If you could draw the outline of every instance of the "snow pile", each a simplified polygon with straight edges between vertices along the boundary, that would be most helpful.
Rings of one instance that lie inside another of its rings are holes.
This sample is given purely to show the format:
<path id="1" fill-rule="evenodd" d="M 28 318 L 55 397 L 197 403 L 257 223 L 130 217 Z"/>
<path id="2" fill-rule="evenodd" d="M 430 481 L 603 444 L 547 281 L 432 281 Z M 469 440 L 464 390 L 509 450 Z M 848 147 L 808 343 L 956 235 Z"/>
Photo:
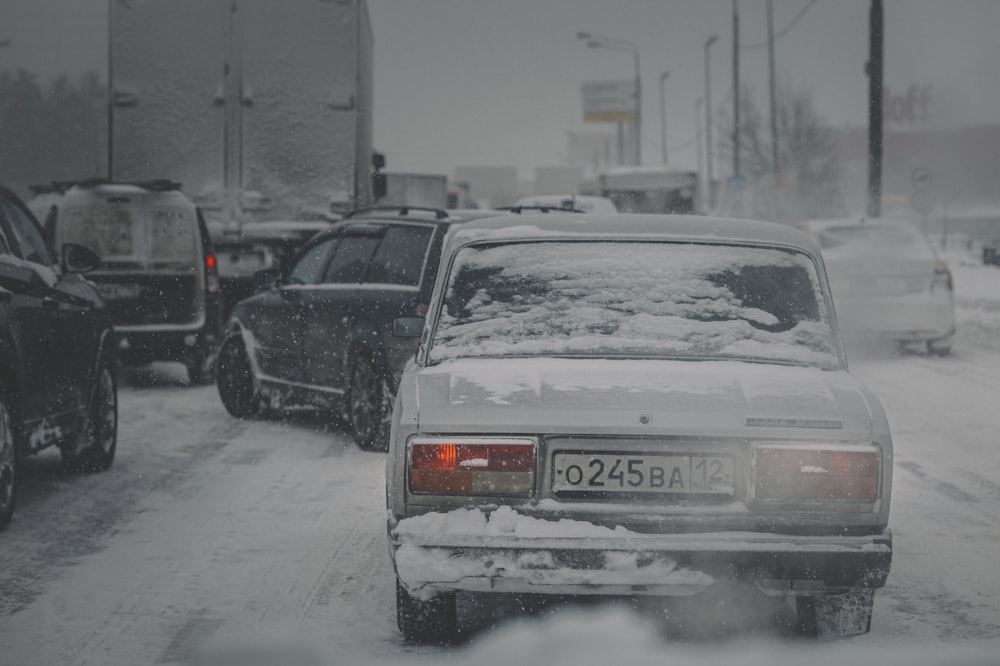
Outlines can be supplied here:
<path id="1" fill-rule="evenodd" d="M 441 666 L 449 666 L 449 662 L 480 666 L 507 666 L 511 664 L 544 664 L 548 666 L 577 666 L 595 664 L 627 663 L 631 666 L 706 666 L 774 666 L 778 664 L 809 664 L 813 666 L 840 666 L 847 664 L 882 666 L 938 666 L 945 664 L 964 666 L 995 664 L 1000 650 L 999 641 L 920 644 L 840 642 L 819 645 L 807 643 L 796 645 L 750 640 L 701 645 L 668 641 L 658 633 L 655 623 L 623 608 L 604 608 L 593 610 L 565 611 L 544 619 L 533 619 L 510 624 L 504 630 L 489 634 L 470 647 L 447 659 L 440 660 Z"/>
<path id="2" fill-rule="evenodd" d="M 455 260 L 430 356 L 432 361 L 472 356 L 551 355 L 674 355 L 691 358 L 750 358 L 831 367 L 840 364 L 814 267 L 807 257 L 783 251 L 715 245 L 661 243 L 539 242 L 463 249 Z"/>
<path id="3" fill-rule="evenodd" d="M 489 515 L 478 509 L 460 509 L 445 513 L 431 513 L 401 520 L 393 532 L 400 545 L 395 555 L 398 577 L 416 594 L 422 594 L 421 589 L 426 583 L 440 583 L 474 577 L 487 578 L 496 577 L 523 578 L 545 586 L 582 583 L 639 584 L 655 579 L 662 584 L 691 587 L 696 591 L 711 585 L 715 580 L 704 572 L 682 569 L 668 559 L 645 560 L 638 551 L 609 551 L 603 553 L 605 565 L 602 571 L 590 570 L 584 573 L 559 566 L 550 550 L 501 551 L 492 549 L 480 555 L 466 554 L 459 556 L 447 549 L 422 547 L 421 543 L 452 543 L 470 537 L 507 537 L 506 546 L 517 546 L 517 539 L 573 539 L 575 544 L 583 540 L 612 538 L 624 544 L 642 536 L 617 525 L 614 529 L 569 519 L 551 521 L 520 515 L 509 506 L 500 506 Z M 426 591 L 428 597 L 434 591 Z"/>
<path id="4" fill-rule="evenodd" d="M 478 509 L 459 509 L 446 513 L 430 513 L 401 520 L 395 530 L 395 534 L 402 540 L 415 537 L 424 538 L 443 535 L 484 536 L 497 536 L 506 535 L 525 538 L 585 538 L 624 537 L 632 533 L 620 526 L 612 529 L 587 522 L 568 519 L 556 521 L 544 520 L 518 514 L 509 506 L 500 506 L 489 515 Z"/>

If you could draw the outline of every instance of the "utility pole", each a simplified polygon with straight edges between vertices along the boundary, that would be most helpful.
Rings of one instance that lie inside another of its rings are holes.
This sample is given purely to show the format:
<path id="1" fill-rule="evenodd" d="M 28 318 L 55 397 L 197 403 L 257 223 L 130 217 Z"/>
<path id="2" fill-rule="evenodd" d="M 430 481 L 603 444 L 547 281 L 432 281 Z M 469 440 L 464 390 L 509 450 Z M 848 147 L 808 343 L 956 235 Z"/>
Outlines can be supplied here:
<path id="1" fill-rule="evenodd" d="M 666 102 L 665 89 L 665 80 L 670 76 L 670 71 L 665 71 L 659 76 L 660 88 L 660 105 L 661 127 L 662 161 L 665 166 L 668 161 L 667 135 L 665 109 Z"/>
<path id="2" fill-rule="evenodd" d="M 771 146 L 772 152 L 772 166 L 775 190 L 777 190 L 780 170 L 779 161 L 777 108 L 776 91 L 775 68 L 774 40 L 773 31 L 773 0 L 767 0 L 766 4 L 768 28 L 769 76 L 770 101 Z"/>
<path id="3" fill-rule="evenodd" d="M 705 152 L 706 157 L 708 188 L 707 194 L 708 208 L 713 210 L 715 206 L 713 182 L 714 178 L 713 169 L 713 149 L 712 128 L 713 124 L 711 99 L 710 64 L 710 48 L 718 39 L 718 35 L 712 35 L 704 43 L 705 57 L 705 82 L 706 144 Z"/>
<path id="4" fill-rule="evenodd" d="M 733 16 L 733 93 L 734 115 L 733 138 L 734 147 L 733 158 L 733 176 L 740 176 L 740 146 L 741 142 L 740 129 L 739 50 L 739 21 L 737 0 L 732 0 Z"/>
<path id="5" fill-rule="evenodd" d="M 232 0 L 228 5 L 227 28 L 227 60 L 224 67 L 223 118 L 224 137 L 223 166 L 226 218 L 225 233 L 238 233 L 242 223 L 242 112 L 243 92 L 242 69 L 242 42 L 238 17 L 238 1 Z"/>
<path id="6" fill-rule="evenodd" d="M 883 58 L 884 12 L 882 0 L 872 0 L 870 9 L 869 50 L 869 58 L 866 68 L 869 81 L 869 166 L 867 214 L 869 218 L 876 218 L 881 216 L 882 164 L 883 134 L 882 119 Z"/>
<path id="7" fill-rule="evenodd" d="M 106 154 L 107 180 L 114 181 L 114 85 L 114 13 L 115 0 L 108 0 L 107 15 L 107 68 L 106 131 L 107 135 Z"/>

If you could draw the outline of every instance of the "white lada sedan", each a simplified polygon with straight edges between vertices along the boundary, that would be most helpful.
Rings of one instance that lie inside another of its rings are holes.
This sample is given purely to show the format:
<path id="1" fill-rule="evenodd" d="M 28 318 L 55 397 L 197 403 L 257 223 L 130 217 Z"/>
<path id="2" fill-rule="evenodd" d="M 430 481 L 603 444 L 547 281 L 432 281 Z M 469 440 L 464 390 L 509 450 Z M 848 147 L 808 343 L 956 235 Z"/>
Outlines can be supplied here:
<path id="1" fill-rule="evenodd" d="M 421 335 L 420 351 L 404 372 L 396 397 L 387 466 L 388 534 L 397 581 L 398 627 L 409 640 L 447 640 L 456 629 L 456 592 L 633 596 L 688 596 L 724 585 L 754 586 L 766 594 L 796 597 L 800 620 L 821 635 L 848 635 L 868 632 L 875 589 L 884 585 L 891 564 L 890 502 L 893 441 L 878 399 L 848 372 L 820 250 L 799 230 L 768 223 L 687 216 L 608 216 L 591 214 L 488 219 L 467 224 L 451 236 L 426 319 L 403 318 L 393 323 L 397 335 Z"/>

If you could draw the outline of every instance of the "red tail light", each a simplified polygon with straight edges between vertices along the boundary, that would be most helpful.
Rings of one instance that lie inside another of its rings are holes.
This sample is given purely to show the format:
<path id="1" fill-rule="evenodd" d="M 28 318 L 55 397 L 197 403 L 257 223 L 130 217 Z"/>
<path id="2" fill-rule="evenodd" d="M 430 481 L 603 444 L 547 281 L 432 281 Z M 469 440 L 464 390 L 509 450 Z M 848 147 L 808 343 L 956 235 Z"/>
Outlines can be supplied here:
<path id="1" fill-rule="evenodd" d="M 796 500 L 872 502 L 878 497 L 879 460 L 877 451 L 872 449 L 809 449 L 781 446 L 760 446 L 755 451 L 755 474 L 754 497 L 759 500 L 791 501 Z"/>
<path id="2" fill-rule="evenodd" d="M 206 290 L 208 294 L 214 295 L 219 293 L 221 289 L 218 273 L 217 260 L 214 254 L 210 253 L 205 256 L 205 272 Z"/>
<path id="3" fill-rule="evenodd" d="M 936 288 L 945 288 L 949 291 L 953 291 L 953 279 L 952 274 L 945 262 L 938 260 L 935 265 L 934 275 L 931 288 L 932 292 Z"/>
<path id="4" fill-rule="evenodd" d="M 409 461 L 409 488 L 413 493 L 528 496 L 533 491 L 536 446 L 534 440 L 525 438 L 437 438 L 421 437 L 410 440 Z"/>

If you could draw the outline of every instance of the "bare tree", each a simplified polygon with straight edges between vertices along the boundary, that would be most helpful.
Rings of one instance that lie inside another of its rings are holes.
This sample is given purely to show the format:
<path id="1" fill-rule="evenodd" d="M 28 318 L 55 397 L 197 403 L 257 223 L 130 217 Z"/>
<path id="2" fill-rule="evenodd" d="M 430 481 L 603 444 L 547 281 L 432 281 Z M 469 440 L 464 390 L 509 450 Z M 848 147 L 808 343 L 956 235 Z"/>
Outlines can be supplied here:
<path id="1" fill-rule="evenodd" d="M 745 85 L 741 94 L 741 121 L 739 130 L 742 175 L 746 178 L 749 198 L 747 213 L 758 217 L 790 222 L 845 214 L 841 180 L 843 169 L 835 151 L 835 132 L 816 111 L 811 93 L 804 90 L 793 90 L 787 83 L 779 85 L 777 97 L 778 169 L 774 168 L 770 141 L 769 118 L 765 117 L 757 103 L 753 90 Z M 727 117 L 721 122 L 729 127 L 729 132 L 720 132 L 725 138 L 720 146 L 722 155 L 732 155 L 733 147 L 732 123 Z"/>

